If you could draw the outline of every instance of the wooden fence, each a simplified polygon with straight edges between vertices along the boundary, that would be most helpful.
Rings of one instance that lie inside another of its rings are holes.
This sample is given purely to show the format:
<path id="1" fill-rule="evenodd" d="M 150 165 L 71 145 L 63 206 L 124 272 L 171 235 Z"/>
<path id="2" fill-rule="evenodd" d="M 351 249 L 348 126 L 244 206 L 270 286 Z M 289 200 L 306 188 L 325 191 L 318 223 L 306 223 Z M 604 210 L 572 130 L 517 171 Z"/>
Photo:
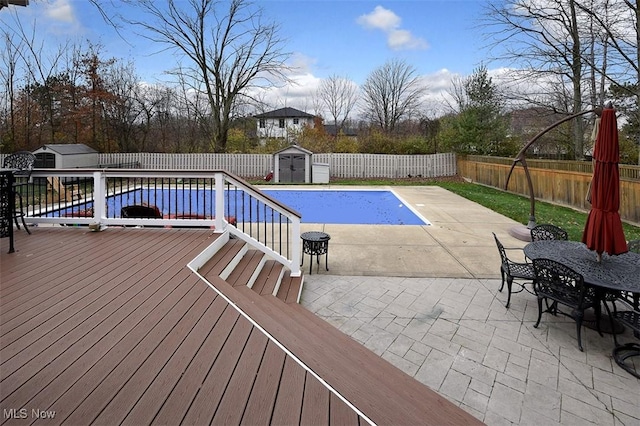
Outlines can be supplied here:
<path id="1" fill-rule="evenodd" d="M 436 177 L 457 175 L 456 156 L 452 153 L 425 155 L 350 154 L 346 153 L 319 153 L 312 155 L 312 163 L 329 164 L 330 177 L 343 179 L 356 178 L 401 178 L 411 176 Z M 273 155 L 267 154 L 216 154 L 212 153 L 192 154 L 130 153 L 99 154 L 99 164 L 137 164 L 142 168 L 163 170 L 172 169 L 207 170 L 222 169 L 243 177 L 264 177 L 273 167 Z"/>
<path id="2" fill-rule="evenodd" d="M 592 175 L 592 164 L 588 162 L 540 160 L 534 160 L 526 159 L 532 180 L 536 200 L 542 200 L 564 205 L 587 211 L 591 207 L 586 200 L 586 196 Z M 458 158 L 458 175 L 476 182 L 505 190 L 506 178 L 514 159 L 491 157 L 470 156 Z M 620 214 L 623 220 L 636 224 L 640 224 L 640 166 L 620 165 Z M 515 168 L 509 182 L 508 191 L 528 196 L 529 192 L 524 170 L 519 163 Z"/>

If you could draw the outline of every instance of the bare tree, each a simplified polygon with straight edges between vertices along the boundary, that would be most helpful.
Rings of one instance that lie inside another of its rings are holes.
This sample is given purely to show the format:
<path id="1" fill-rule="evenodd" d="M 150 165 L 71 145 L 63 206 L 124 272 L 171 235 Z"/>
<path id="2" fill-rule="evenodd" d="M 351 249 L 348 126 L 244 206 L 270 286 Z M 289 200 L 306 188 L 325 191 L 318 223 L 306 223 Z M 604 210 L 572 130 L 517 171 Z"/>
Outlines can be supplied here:
<path id="1" fill-rule="evenodd" d="M 415 69 L 402 60 L 396 59 L 389 61 L 382 66 L 374 70 L 367 78 L 362 88 L 363 115 L 386 132 L 393 132 L 400 120 L 404 118 L 409 118 L 412 114 L 416 114 L 421 104 L 421 99 L 426 89 L 421 83 Z"/>
<path id="2" fill-rule="evenodd" d="M 39 92 L 39 99 L 41 116 L 37 118 L 38 123 L 29 123 L 30 117 L 25 121 L 27 128 L 25 129 L 26 139 L 24 146 L 30 148 L 35 141 L 30 141 L 30 134 L 34 126 L 38 127 L 39 136 L 38 145 L 46 141 L 51 142 L 55 141 L 58 123 L 56 119 L 55 84 L 61 74 L 60 65 L 64 58 L 66 52 L 69 48 L 69 43 L 59 46 L 56 51 L 50 50 L 45 52 L 44 42 L 38 42 L 37 27 L 35 22 L 30 32 L 25 28 L 20 20 L 17 18 L 14 25 L 19 42 L 24 48 L 17 50 L 26 73 L 26 79 L 31 87 Z"/>
<path id="3" fill-rule="evenodd" d="M 264 23 L 262 11 L 246 0 L 231 0 L 226 10 L 221 9 L 224 3 L 213 0 L 170 0 L 165 3 L 151 0 L 126 0 L 127 3 L 142 13 L 140 21 L 123 16 L 123 20 L 142 29 L 142 35 L 151 41 L 163 44 L 183 55 L 190 65 L 184 68 L 203 83 L 200 88 L 206 96 L 210 105 L 210 117 L 213 127 L 212 142 L 215 152 L 225 152 L 227 137 L 234 108 L 254 88 L 261 84 L 275 84 L 286 81 L 285 62 L 290 55 L 282 50 L 284 42 L 279 36 L 279 27 L 274 23 Z"/>
<path id="4" fill-rule="evenodd" d="M 604 89 L 605 83 L 617 91 L 624 92 L 635 101 L 634 107 L 628 109 L 628 117 L 631 122 L 640 123 L 640 0 L 634 0 L 577 0 L 577 6 L 582 12 L 588 15 L 591 22 L 594 34 L 598 34 L 604 59 L 599 63 L 597 57 L 589 55 L 586 59 L 594 74 L 598 74 L 601 79 L 601 89 Z M 640 150 L 640 130 L 635 133 L 635 141 Z M 640 164 L 640 154 L 637 162 Z"/>
<path id="5" fill-rule="evenodd" d="M 321 103 L 329 112 L 336 127 L 336 135 L 338 135 L 343 128 L 345 123 L 348 119 L 349 115 L 355 106 L 358 100 L 358 86 L 352 81 L 345 77 L 341 77 L 336 75 L 333 75 L 322 81 L 318 90 L 317 96 Z"/>
<path id="6" fill-rule="evenodd" d="M 516 67 L 526 69 L 518 76 L 551 81 L 560 81 L 572 87 L 572 108 L 565 113 L 571 114 L 582 111 L 583 105 L 583 92 L 584 66 L 582 41 L 578 17 L 578 8 L 575 0 L 545 0 L 537 3 L 525 0 L 492 1 L 488 6 L 487 18 L 489 27 L 493 28 L 494 43 L 503 47 L 502 59 L 512 60 Z M 573 139 L 575 156 L 581 159 L 584 154 L 584 122 L 580 116 L 573 120 Z"/>
<path id="7" fill-rule="evenodd" d="M 1 34 L 5 48 L 0 50 L 0 60 L 4 66 L 0 66 L 0 83 L 2 87 L 0 91 L 0 132 L 5 135 L 0 139 L 0 150 L 9 152 L 15 150 L 16 144 L 16 114 L 13 100 L 15 99 L 16 83 L 19 61 L 19 50 L 22 49 L 21 42 L 17 40 L 14 34 L 4 30 Z"/>
<path id="8" fill-rule="evenodd" d="M 534 2 L 525 0 L 492 1 L 488 8 L 486 25 L 491 28 L 492 46 L 500 46 L 499 58 L 511 60 L 520 81 L 546 81 L 546 96 L 538 99 L 539 106 L 549 101 L 554 111 L 572 114 L 582 111 L 586 102 L 594 106 L 602 105 L 609 86 L 624 86 L 636 100 L 636 112 L 640 115 L 640 93 L 637 85 L 627 83 L 640 80 L 638 64 L 640 60 L 640 16 L 638 0 L 543 0 Z M 579 158 L 584 154 L 584 118 L 577 118 L 572 121 L 574 154 Z M 558 93 L 568 93 L 563 89 L 557 89 L 564 86 L 569 87 L 570 102 L 558 101 Z M 557 107 L 566 103 L 569 107 L 564 111 Z"/>

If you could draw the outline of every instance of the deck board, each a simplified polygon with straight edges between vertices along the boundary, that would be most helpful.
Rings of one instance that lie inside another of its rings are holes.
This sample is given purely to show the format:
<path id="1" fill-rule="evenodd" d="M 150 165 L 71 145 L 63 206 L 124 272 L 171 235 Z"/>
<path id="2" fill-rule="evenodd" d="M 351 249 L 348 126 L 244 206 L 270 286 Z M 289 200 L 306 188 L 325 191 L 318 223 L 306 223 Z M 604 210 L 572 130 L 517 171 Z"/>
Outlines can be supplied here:
<path id="1" fill-rule="evenodd" d="M 244 349 L 218 407 L 212 420 L 213 424 L 231 425 L 240 424 L 244 410 L 245 405 L 239 404 L 238 401 L 247 402 L 250 395 L 268 343 L 268 338 L 258 330 L 254 328 L 252 333 Z"/>
<path id="2" fill-rule="evenodd" d="M 284 364 L 287 355 L 271 341 L 267 345 L 265 352 L 262 365 L 256 377 L 254 386 L 244 411 L 241 423 L 249 425 L 268 424 L 265 420 L 271 419 L 272 414 L 279 383 L 283 373 Z"/>
<path id="3" fill-rule="evenodd" d="M 275 403 L 272 419 L 272 423 L 278 425 L 286 425 L 299 424 L 306 377 L 306 373 L 304 369 L 293 361 L 293 359 L 288 357 L 285 362 L 282 378 Z"/>
<path id="4" fill-rule="evenodd" d="M 204 344 L 212 329 L 217 326 L 225 312 L 233 316 L 236 312 L 220 297 L 215 297 L 213 303 L 179 347 L 172 355 L 170 360 L 165 364 L 151 384 L 144 392 L 130 412 L 126 413 L 125 423 L 132 424 L 150 424 L 171 392 L 176 386 L 182 375 L 193 363 L 194 358 Z"/>

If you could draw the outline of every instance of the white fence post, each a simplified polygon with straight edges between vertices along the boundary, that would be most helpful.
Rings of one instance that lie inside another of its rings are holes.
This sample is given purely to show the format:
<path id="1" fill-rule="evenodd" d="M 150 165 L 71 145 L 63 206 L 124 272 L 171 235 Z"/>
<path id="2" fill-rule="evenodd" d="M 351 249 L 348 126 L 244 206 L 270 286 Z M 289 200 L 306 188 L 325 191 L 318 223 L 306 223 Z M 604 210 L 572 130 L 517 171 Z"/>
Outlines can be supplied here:
<path id="1" fill-rule="evenodd" d="M 106 197 L 107 192 L 106 177 L 103 173 L 98 171 L 93 172 L 94 188 L 94 198 L 93 202 L 94 208 L 94 220 L 98 223 L 102 223 L 107 217 L 107 210 L 106 205 L 107 195 Z"/>
<path id="2" fill-rule="evenodd" d="M 295 238 L 296 236 L 300 236 L 301 227 L 300 220 L 301 219 L 295 218 L 292 221 L 292 234 L 291 234 L 294 238 L 291 242 L 291 263 L 290 268 L 292 277 L 298 277 L 301 275 L 301 271 L 300 264 L 302 252 L 302 243 L 300 238 Z"/>
<path id="3" fill-rule="evenodd" d="M 215 173 L 215 219 L 214 217 L 215 225 L 215 233 L 220 233 L 224 232 L 224 213 L 225 209 L 224 200 L 224 188 L 225 184 L 224 175 L 221 173 Z"/>

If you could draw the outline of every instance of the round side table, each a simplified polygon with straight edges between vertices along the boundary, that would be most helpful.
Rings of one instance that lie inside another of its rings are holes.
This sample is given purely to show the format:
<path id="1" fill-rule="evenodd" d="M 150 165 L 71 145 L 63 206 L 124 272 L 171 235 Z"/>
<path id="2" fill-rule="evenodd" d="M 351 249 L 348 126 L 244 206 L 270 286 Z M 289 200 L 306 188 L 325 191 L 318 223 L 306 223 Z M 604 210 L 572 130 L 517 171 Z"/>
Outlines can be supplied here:
<path id="1" fill-rule="evenodd" d="M 303 243 L 303 247 L 302 266 L 304 263 L 304 254 L 310 254 L 310 274 L 312 273 L 313 257 L 315 254 L 317 257 L 318 270 L 319 272 L 320 255 L 325 255 L 325 267 L 328 272 L 328 250 L 330 235 L 326 233 L 317 231 L 312 231 L 308 232 L 305 232 L 300 235 Z"/>

